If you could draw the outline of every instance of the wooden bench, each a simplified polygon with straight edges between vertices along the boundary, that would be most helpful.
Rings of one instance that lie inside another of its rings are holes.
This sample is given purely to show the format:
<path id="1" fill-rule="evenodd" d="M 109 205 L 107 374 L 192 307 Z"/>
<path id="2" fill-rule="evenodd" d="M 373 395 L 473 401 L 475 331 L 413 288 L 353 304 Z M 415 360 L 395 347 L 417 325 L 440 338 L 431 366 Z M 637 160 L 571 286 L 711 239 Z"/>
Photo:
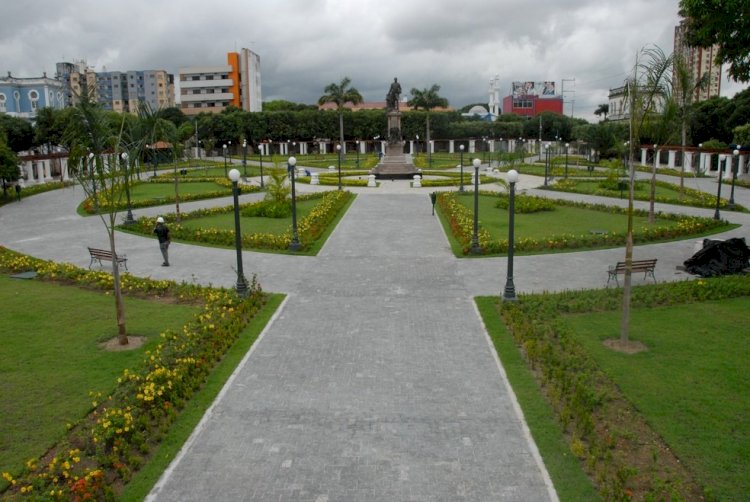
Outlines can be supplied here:
<path id="1" fill-rule="evenodd" d="M 657 259 L 647 259 L 645 260 L 632 260 L 632 266 L 631 268 L 632 272 L 644 272 L 644 279 L 650 274 L 654 281 L 656 283 L 654 271 Z M 618 262 L 615 267 L 609 266 L 608 275 L 607 287 L 609 284 L 611 279 L 614 278 L 619 288 L 618 274 L 624 274 L 626 270 L 626 262 Z"/>
<path id="2" fill-rule="evenodd" d="M 113 262 L 111 261 L 115 261 L 118 265 L 123 265 L 127 271 L 127 257 L 124 255 L 115 255 L 114 257 L 112 252 L 108 250 L 99 249 L 88 247 L 88 249 L 91 259 L 89 266 L 89 270 L 94 262 L 99 262 L 99 266 L 103 266 L 102 260 Z"/>

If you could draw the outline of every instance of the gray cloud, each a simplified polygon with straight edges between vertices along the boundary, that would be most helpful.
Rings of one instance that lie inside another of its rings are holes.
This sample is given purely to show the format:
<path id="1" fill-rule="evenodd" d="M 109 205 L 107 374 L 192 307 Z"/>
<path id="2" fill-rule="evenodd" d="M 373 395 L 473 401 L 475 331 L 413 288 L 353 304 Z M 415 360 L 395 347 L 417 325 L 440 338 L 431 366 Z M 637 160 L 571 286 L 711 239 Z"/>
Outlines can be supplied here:
<path id="1" fill-rule="evenodd" d="M 164 69 L 176 74 L 180 67 L 225 64 L 227 52 L 247 47 L 261 55 L 264 99 L 281 99 L 314 104 L 327 84 L 348 76 L 368 101 L 382 101 L 393 77 L 397 75 L 405 90 L 437 84 L 454 107 L 487 100 L 488 81 L 498 73 L 508 91 L 513 80 L 555 80 L 559 89 L 564 78 L 566 91 L 566 114 L 574 107 L 576 116 L 592 119 L 595 106 L 606 101 L 608 89 L 620 85 L 632 67 L 637 50 L 652 43 L 671 53 L 674 26 L 678 21 L 678 0 L 407 0 L 226 0 L 222 2 L 147 0 L 32 0 L 4 5 L 3 29 L 0 35 L 0 71 L 12 71 L 15 76 L 39 76 L 43 70 L 52 75 L 56 62 L 83 58 L 98 70 Z M 723 82 L 724 94 L 730 95 L 746 86 Z"/>

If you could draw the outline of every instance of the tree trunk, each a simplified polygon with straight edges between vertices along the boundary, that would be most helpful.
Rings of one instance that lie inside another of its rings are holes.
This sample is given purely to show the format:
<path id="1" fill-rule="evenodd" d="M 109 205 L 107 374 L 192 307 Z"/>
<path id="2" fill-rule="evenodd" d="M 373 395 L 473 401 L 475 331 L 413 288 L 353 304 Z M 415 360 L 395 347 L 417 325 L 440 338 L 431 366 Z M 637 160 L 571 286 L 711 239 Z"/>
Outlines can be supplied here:
<path id="1" fill-rule="evenodd" d="M 655 203 L 656 181 L 656 168 L 658 160 L 658 152 L 655 148 L 654 161 L 652 169 L 651 185 L 650 190 L 649 207 L 648 222 L 652 225 L 655 221 Z"/>
<path id="2" fill-rule="evenodd" d="M 682 157 L 681 165 L 680 188 L 680 199 L 684 199 L 684 186 L 685 164 L 685 158 L 686 136 L 686 126 L 684 118 L 681 122 L 681 159 Z"/>
<path id="3" fill-rule="evenodd" d="M 432 151 L 431 147 L 430 124 L 430 116 L 428 110 L 426 117 L 426 152 L 428 156 L 428 163 L 431 159 L 431 155 Z M 428 164 L 428 168 L 432 168 L 430 164 Z"/>
<path id="4" fill-rule="evenodd" d="M 129 343 L 125 323 L 125 313 L 120 282 L 119 265 L 115 259 L 113 259 L 112 264 L 115 302 L 118 331 L 118 340 L 120 345 L 126 345 Z M 114 228 L 109 232 L 110 244 L 110 249 L 113 254 L 113 258 L 116 254 L 114 232 Z"/>
<path id="5" fill-rule="evenodd" d="M 343 154 L 344 150 L 344 136 L 343 117 L 343 113 L 341 109 L 339 111 L 339 117 L 340 137 L 340 141 L 341 151 Z"/>
<path id="6" fill-rule="evenodd" d="M 634 168 L 632 144 L 632 138 L 631 138 L 629 158 L 629 192 L 627 216 L 627 232 L 625 254 L 625 260 L 626 266 L 624 275 L 623 290 L 622 315 L 620 334 L 620 340 L 624 343 L 628 342 L 629 338 L 630 311 L 631 297 L 632 260 L 633 258 L 633 210 L 635 171 Z"/>

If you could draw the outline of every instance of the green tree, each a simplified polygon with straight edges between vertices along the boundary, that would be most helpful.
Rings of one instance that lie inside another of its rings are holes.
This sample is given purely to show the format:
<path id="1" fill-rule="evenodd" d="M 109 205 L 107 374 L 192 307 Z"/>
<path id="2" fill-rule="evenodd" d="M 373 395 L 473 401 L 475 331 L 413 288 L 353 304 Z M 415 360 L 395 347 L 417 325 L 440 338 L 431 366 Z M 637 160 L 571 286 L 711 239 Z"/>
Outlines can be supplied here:
<path id="1" fill-rule="evenodd" d="M 339 84 L 332 83 L 325 87 L 324 92 L 326 93 L 318 99 L 319 106 L 329 102 L 336 104 L 339 118 L 339 140 L 343 149 L 344 141 L 343 110 L 346 103 L 358 104 L 362 102 L 363 98 L 357 89 L 350 86 L 351 81 L 348 77 L 344 77 Z"/>
<path id="2" fill-rule="evenodd" d="M 25 151 L 31 149 L 34 144 L 34 133 L 31 124 L 26 120 L 17 117 L 13 117 L 4 113 L 0 113 L 0 134 L 5 133 L 8 147 L 15 152 Z"/>
<path id="3" fill-rule="evenodd" d="M 729 64 L 728 74 L 736 81 L 743 82 L 750 82 L 750 11 L 747 0 L 680 0 L 680 15 L 685 18 L 687 29 L 687 41 L 691 46 L 710 47 L 717 43 L 719 47 L 716 57 L 716 62 Z"/>
<path id="4" fill-rule="evenodd" d="M 439 95 L 440 86 L 434 83 L 429 89 L 427 88 L 420 90 L 416 88 L 412 88 L 410 92 L 412 98 L 408 101 L 408 105 L 416 110 L 424 110 L 426 117 L 425 123 L 426 123 L 426 144 L 427 151 L 431 153 L 431 146 L 430 110 L 439 107 L 448 107 L 449 104 L 447 99 Z"/>
<path id="5" fill-rule="evenodd" d="M 65 132 L 65 140 L 70 146 L 69 166 L 71 173 L 78 181 L 88 196 L 92 198 L 96 208 L 100 207 L 98 201 L 104 192 L 107 211 L 98 213 L 108 233 L 110 251 L 116 255 L 115 229 L 118 211 L 117 206 L 122 199 L 126 181 L 125 177 L 120 175 L 120 154 L 124 151 L 121 146 L 123 118 L 119 132 L 112 131 L 108 117 L 98 105 L 92 101 L 85 87 L 79 102 L 74 109 Z M 115 304 L 119 343 L 126 346 L 129 342 L 126 329 L 125 314 L 118 264 L 113 259 L 112 266 Z"/>
<path id="6" fill-rule="evenodd" d="M 607 103 L 603 103 L 605 104 L 600 104 L 594 112 L 594 115 L 600 116 L 603 115 L 605 121 L 607 120 L 607 116 L 609 112 L 609 104 Z"/>
<path id="7" fill-rule="evenodd" d="M 741 126 L 737 126 L 733 131 L 734 137 L 733 143 L 737 145 L 742 145 L 746 146 L 750 145 L 750 123 Z"/>
<path id="8" fill-rule="evenodd" d="M 19 179 L 19 162 L 15 153 L 7 145 L 4 136 L 0 134 L 0 177 L 3 181 L 3 187 L 5 191 L 6 181 L 15 181 Z"/>

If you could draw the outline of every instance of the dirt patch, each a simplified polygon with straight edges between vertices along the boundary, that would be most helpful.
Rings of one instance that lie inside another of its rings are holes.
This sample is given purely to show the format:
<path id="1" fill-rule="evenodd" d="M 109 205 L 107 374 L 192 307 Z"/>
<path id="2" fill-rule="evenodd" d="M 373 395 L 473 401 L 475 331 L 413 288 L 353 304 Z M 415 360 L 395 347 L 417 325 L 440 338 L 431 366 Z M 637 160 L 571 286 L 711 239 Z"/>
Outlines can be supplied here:
<path id="1" fill-rule="evenodd" d="M 612 350 L 628 354 L 634 354 L 648 350 L 647 346 L 640 342 L 631 340 L 623 341 L 619 339 L 608 339 L 603 342 L 604 346 Z"/>
<path id="2" fill-rule="evenodd" d="M 100 348 L 109 351 L 121 351 L 134 350 L 139 348 L 146 342 L 147 338 L 142 336 L 128 336 L 128 344 L 124 345 L 120 344 L 118 337 L 115 337 L 99 344 Z"/>

